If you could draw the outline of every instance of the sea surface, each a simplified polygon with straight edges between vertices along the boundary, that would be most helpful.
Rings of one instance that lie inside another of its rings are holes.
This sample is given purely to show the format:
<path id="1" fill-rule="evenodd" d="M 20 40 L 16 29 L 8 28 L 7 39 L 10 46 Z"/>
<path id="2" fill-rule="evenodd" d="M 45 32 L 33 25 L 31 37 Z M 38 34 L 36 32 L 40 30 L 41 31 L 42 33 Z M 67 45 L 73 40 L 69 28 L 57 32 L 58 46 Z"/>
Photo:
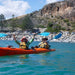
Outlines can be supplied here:
<path id="1" fill-rule="evenodd" d="M 38 54 L 22 55 L 6 56 L 4 56 L 0 57 L 0 75 L 75 75 L 75 43 L 61 43 L 55 42 L 57 43 L 53 42 L 50 42 L 51 48 L 53 48 L 57 50 L 53 52 L 51 52 Z M 0 47 L 7 47 L 8 45 L 12 45 L 14 47 L 19 47 L 14 41 L 2 40 L 0 40 Z M 37 44 L 40 42 L 33 42 L 30 46 L 30 47 L 33 46 L 39 45 Z"/>

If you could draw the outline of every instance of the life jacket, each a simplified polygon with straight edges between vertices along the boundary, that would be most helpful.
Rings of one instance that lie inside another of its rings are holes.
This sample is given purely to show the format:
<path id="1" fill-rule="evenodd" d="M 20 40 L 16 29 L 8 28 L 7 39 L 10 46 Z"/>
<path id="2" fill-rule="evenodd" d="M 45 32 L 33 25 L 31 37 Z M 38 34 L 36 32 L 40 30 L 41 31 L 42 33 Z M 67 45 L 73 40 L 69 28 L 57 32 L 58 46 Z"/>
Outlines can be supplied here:
<path id="1" fill-rule="evenodd" d="M 44 48 L 48 49 L 49 47 L 48 43 L 47 42 L 43 43 L 45 42 L 41 42 L 40 46 L 39 44 L 40 48 Z"/>
<path id="2" fill-rule="evenodd" d="M 28 48 L 27 47 L 25 42 L 21 42 L 20 44 L 20 48 L 24 49 Z"/>

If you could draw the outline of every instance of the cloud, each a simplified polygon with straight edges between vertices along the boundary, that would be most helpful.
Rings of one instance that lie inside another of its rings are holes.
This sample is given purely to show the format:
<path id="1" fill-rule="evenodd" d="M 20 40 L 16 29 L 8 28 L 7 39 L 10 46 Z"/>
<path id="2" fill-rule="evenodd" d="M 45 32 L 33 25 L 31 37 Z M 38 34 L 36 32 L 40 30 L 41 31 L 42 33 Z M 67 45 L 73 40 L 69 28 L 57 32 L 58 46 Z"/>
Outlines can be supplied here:
<path id="1" fill-rule="evenodd" d="M 49 3 L 53 3 L 59 1 L 64 1 L 62 0 L 46 0 L 47 5 Z"/>
<path id="2" fill-rule="evenodd" d="M 5 0 L 0 0 L 0 14 L 4 14 L 6 18 L 11 18 L 13 13 L 15 16 L 20 16 L 25 14 L 26 10 L 28 10 L 30 7 L 28 3 L 25 1 L 20 0 L 22 1 L 19 0 L 7 0 L 3 1 Z"/>

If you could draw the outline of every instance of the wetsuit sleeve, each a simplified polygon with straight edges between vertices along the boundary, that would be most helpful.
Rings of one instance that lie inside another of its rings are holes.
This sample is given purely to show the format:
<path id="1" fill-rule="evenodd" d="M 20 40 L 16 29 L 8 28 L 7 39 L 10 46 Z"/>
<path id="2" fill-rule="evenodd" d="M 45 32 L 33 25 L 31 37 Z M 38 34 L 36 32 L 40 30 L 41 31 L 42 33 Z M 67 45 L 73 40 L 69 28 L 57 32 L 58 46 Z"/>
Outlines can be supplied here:
<path id="1" fill-rule="evenodd" d="M 19 45 L 21 44 L 16 40 L 15 42 Z"/>
<path id="2" fill-rule="evenodd" d="M 27 45 L 31 44 L 34 40 L 35 39 L 31 39 L 31 40 L 27 42 Z"/>

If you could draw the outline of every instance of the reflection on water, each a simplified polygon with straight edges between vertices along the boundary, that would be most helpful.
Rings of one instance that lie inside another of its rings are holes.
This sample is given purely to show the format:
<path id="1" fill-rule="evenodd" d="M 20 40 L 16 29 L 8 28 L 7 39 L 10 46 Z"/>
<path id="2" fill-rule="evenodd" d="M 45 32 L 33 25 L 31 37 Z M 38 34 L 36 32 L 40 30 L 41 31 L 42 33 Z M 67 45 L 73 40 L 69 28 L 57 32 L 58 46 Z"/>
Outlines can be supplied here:
<path id="1" fill-rule="evenodd" d="M 5 65 L 5 63 L 10 64 L 20 63 L 23 62 L 19 60 L 21 59 L 25 59 L 29 58 L 29 55 L 12 55 L 10 56 L 4 56 L 0 57 L 0 63 L 4 63 Z"/>
<path id="2" fill-rule="evenodd" d="M 30 56 L 27 54 L 23 54 L 25 55 L 21 55 L 20 58 L 22 59 L 26 59 Z"/>
<path id="3" fill-rule="evenodd" d="M 47 53 L 42 53 L 39 55 L 46 56 L 50 56 L 51 55 L 50 52 L 45 52 Z"/>
<path id="4" fill-rule="evenodd" d="M 50 61 L 49 63 L 49 58 L 51 54 L 50 53 L 50 52 L 47 53 L 35 54 L 30 55 L 32 54 L 28 55 L 22 55 L 20 56 L 20 60 L 21 64 L 26 64 L 26 63 L 30 65 L 36 65 L 34 64 L 41 65 L 49 65 Z"/>

